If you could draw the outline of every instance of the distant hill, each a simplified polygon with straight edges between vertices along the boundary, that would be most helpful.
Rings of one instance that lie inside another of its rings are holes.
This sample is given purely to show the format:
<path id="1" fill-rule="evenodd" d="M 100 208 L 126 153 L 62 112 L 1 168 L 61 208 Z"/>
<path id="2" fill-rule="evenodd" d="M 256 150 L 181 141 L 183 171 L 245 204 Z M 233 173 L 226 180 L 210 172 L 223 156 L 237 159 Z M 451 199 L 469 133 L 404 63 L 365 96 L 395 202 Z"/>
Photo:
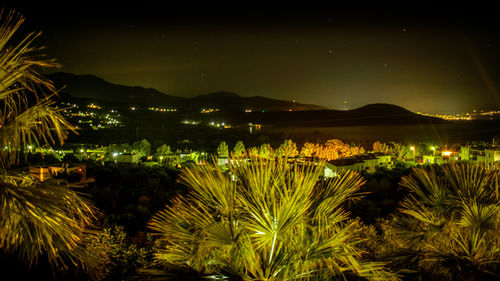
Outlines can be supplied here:
<path id="1" fill-rule="evenodd" d="M 234 93 L 222 91 L 214 93 L 197 96 L 193 98 L 185 98 L 166 94 L 152 88 L 134 87 L 114 84 L 92 75 L 80 75 L 58 72 L 46 76 L 53 81 L 57 88 L 63 88 L 62 92 L 70 96 L 78 98 L 93 99 L 119 104 L 132 105 L 175 107 L 181 110 L 189 110 L 198 111 L 203 108 L 218 108 L 225 111 L 242 111 L 249 109 L 260 111 L 286 111 L 290 109 L 297 110 L 314 110 L 325 109 L 324 107 L 313 105 L 296 103 L 257 96 L 251 97 L 242 97 Z"/>
<path id="2" fill-rule="evenodd" d="M 378 125 L 415 124 L 444 123 L 449 122 L 442 119 L 419 115 L 397 105 L 378 103 L 380 104 L 371 104 L 352 110 L 322 110 L 302 111 L 280 112 L 270 112 L 232 113 L 228 114 L 220 113 L 221 117 L 225 117 L 234 122 L 242 124 L 251 123 L 261 123 L 274 126 L 317 127 L 357 126 L 366 125 Z"/>
<path id="3" fill-rule="evenodd" d="M 121 104 L 125 103 L 131 105 L 135 104 L 148 105 L 169 105 L 182 103 L 183 98 L 165 94 L 154 89 L 149 88 L 125 86 L 111 83 L 92 75 L 77 75 L 61 72 L 57 72 L 46 76 L 53 81 L 57 88 L 63 88 L 62 92 L 74 97 L 90 99 L 94 98 L 100 100 Z"/>

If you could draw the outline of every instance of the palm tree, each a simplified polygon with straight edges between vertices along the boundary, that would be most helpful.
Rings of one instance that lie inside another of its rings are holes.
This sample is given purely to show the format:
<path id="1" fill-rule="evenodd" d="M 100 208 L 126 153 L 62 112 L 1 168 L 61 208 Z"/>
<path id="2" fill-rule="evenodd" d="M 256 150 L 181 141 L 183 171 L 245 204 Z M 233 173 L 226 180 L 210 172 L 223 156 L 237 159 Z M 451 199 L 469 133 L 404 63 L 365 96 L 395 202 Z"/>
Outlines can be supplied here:
<path id="1" fill-rule="evenodd" d="M 318 180 L 322 165 L 298 163 L 291 163 L 285 158 L 265 158 L 251 155 L 250 160 L 235 158 L 230 161 L 229 171 L 225 172 L 216 165 L 202 165 L 184 170 L 180 177 L 188 189 L 187 195 L 177 197 L 170 206 L 154 215 L 148 226 L 158 235 L 159 249 L 155 258 L 162 264 L 194 270 L 201 274 L 216 277 L 230 276 L 245 280 L 302 280 L 336 278 L 356 276 L 374 280 L 381 279 L 395 279 L 394 275 L 384 270 L 383 264 L 363 261 L 361 257 L 362 253 L 355 245 L 361 241 L 356 235 L 352 222 L 348 222 L 348 214 L 341 206 L 352 198 L 364 181 L 357 172 L 341 171 L 338 177 L 327 180 Z"/>
<path id="2" fill-rule="evenodd" d="M 429 279 L 442 280 L 500 280 L 500 208 L 498 184 L 498 170 L 487 170 L 483 164 L 452 163 L 447 165 L 413 169 L 412 174 L 402 178 L 401 185 L 409 189 L 410 194 L 400 205 L 400 215 L 395 218 L 395 225 L 399 232 L 399 236 L 407 247 L 396 252 L 393 262 L 407 272 L 412 271 Z"/>
<path id="3" fill-rule="evenodd" d="M 40 52 L 41 48 L 31 46 L 33 42 L 41 33 L 30 33 L 18 43 L 12 42 L 16 32 L 24 21 L 23 17 L 13 12 L 6 13 L 2 11 L 0 15 L 0 94 L 0 174 L 0 252 L 17 255 L 30 265 L 36 263 L 39 256 L 45 256 L 53 266 L 58 266 L 70 263 L 79 264 L 85 252 L 81 247 L 86 227 L 90 225 L 94 217 L 94 207 L 90 202 L 84 199 L 62 182 L 54 180 L 41 182 L 27 173 L 16 171 L 11 168 L 18 163 L 20 153 L 24 147 L 31 144 L 41 145 L 62 142 L 73 128 L 63 117 L 50 98 L 57 93 L 52 83 L 39 74 L 38 69 L 45 67 L 55 67 L 59 65 L 54 61 L 46 59 Z"/>

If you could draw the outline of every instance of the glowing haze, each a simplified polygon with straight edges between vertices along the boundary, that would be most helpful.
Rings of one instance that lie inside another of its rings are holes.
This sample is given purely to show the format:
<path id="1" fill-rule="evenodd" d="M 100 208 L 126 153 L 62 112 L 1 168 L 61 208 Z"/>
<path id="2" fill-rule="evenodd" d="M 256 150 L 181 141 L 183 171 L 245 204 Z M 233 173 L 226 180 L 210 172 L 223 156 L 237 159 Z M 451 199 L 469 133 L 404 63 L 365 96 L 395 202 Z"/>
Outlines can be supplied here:
<path id="1" fill-rule="evenodd" d="M 370 103 L 393 103 L 415 111 L 431 113 L 500 109 L 499 82 L 500 73 L 499 54 L 500 48 L 499 19 L 488 9 L 448 9 L 434 10 L 405 8 L 395 11 L 384 9 L 327 9 L 320 11 L 262 10 L 182 9 L 160 9 L 156 7 L 121 9 L 82 8 L 77 9 L 25 7 L 16 8 L 27 17 L 27 29 L 44 30 L 42 43 L 47 46 L 49 55 L 58 59 L 64 66 L 63 71 L 78 74 L 92 74 L 114 83 L 155 88 L 169 94 L 188 97 L 223 90 L 234 92 L 243 96 L 259 95 L 274 98 L 321 105 L 334 109 L 354 108 Z"/>

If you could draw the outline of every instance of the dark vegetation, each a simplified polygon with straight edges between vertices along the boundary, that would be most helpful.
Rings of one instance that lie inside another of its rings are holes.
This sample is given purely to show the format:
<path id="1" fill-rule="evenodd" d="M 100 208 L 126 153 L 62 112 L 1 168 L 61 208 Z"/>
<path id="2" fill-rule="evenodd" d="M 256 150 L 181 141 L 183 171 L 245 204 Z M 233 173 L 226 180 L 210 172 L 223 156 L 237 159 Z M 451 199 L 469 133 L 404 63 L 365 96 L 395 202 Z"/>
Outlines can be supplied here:
<path id="1" fill-rule="evenodd" d="M 405 165 L 404 162 L 400 162 L 392 169 L 388 169 L 384 167 L 377 167 L 373 173 L 368 173 L 366 170 L 361 172 L 366 181 L 365 185 L 361 187 L 360 192 L 365 194 L 364 198 L 351 204 L 348 208 L 351 213 L 351 218 L 360 218 L 363 223 L 371 225 L 376 224 L 377 220 L 388 217 L 391 213 L 395 212 L 399 203 L 408 192 L 399 186 L 401 178 L 406 175 L 411 171 L 410 167 Z"/>
<path id="2" fill-rule="evenodd" d="M 95 183 L 91 183 L 86 187 L 86 191 L 99 209 L 103 212 L 100 221 L 104 227 L 111 227 L 115 225 L 122 225 L 128 234 L 139 239 L 141 243 L 145 237 L 146 225 L 152 214 L 165 206 L 173 196 L 183 191 L 183 189 L 177 181 L 179 170 L 162 166 L 148 167 L 140 165 L 119 165 L 107 162 L 105 166 L 95 165 L 88 165 L 87 172 L 88 177 L 95 177 Z"/>

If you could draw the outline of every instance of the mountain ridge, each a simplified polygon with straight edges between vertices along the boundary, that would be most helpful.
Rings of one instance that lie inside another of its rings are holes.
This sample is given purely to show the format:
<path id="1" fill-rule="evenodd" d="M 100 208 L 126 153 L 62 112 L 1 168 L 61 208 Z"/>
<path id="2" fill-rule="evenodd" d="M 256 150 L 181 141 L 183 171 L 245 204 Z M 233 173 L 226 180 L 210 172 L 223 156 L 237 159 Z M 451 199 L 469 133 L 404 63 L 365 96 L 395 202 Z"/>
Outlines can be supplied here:
<path id="1" fill-rule="evenodd" d="M 182 110 L 199 110 L 203 108 L 215 107 L 228 111 L 242 111 L 248 109 L 254 110 L 275 111 L 285 111 L 290 109 L 299 110 L 311 110 L 326 109 L 325 107 L 309 104 L 295 103 L 291 101 L 286 101 L 263 97 L 256 96 L 250 97 L 243 97 L 235 93 L 227 91 L 220 91 L 212 93 L 198 95 L 192 98 L 188 98 L 167 94 L 153 88 L 146 88 L 139 86 L 127 86 L 109 82 L 97 76 L 89 74 L 79 75 L 62 72 L 56 72 L 46 76 L 53 81 L 57 88 L 63 88 L 62 92 L 77 98 L 94 98 L 117 103 L 127 103 L 139 105 L 156 106 L 174 106 Z"/>

